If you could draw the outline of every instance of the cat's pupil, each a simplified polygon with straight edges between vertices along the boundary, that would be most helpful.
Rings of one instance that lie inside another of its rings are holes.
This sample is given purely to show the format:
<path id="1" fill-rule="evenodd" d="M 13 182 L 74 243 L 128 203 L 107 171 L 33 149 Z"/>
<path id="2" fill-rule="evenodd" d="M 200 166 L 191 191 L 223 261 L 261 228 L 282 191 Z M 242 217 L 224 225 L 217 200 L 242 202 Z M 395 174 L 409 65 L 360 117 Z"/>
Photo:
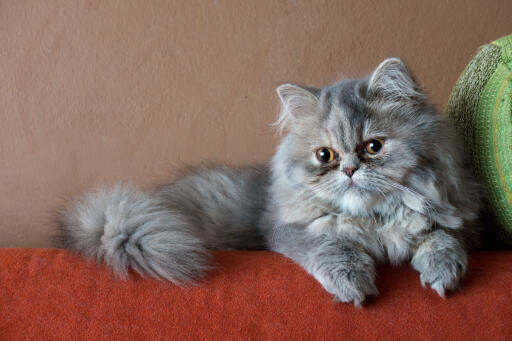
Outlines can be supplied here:
<path id="1" fill-rule="evenodd" d="M 325 148 L 320 151 L 320 158 L 325 162 L 329 162 L 331 159 L 331 152 L 327 149 Z"/>
<path id="2" fill-rule="evenodd" d="M 371 140 L 369 146 L 370 150 L 374 152 L 378 152 L 382 147 L 382 143 L 380 141 L 376 140 Z"/>

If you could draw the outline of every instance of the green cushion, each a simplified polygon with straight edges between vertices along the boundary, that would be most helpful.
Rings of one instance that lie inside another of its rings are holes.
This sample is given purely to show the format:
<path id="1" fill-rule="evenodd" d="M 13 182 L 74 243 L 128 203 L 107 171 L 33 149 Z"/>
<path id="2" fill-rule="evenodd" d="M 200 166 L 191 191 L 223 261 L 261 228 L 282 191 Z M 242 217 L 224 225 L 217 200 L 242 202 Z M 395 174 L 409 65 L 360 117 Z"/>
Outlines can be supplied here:
<path id="1" fill-rule="evenodd" d="M 465 145 L 470 147 L 470 156 L 475 172 L 479 177 L 486 190 L 489 207 L 489 213 L 493 221 L 489 226 L 496 239 L 508 246 L 512 246 L 512 91 L 512 35 L 508 35 L 482 47 L 466 68 L 455 85 L 445 112 L 465 139 Z"/>

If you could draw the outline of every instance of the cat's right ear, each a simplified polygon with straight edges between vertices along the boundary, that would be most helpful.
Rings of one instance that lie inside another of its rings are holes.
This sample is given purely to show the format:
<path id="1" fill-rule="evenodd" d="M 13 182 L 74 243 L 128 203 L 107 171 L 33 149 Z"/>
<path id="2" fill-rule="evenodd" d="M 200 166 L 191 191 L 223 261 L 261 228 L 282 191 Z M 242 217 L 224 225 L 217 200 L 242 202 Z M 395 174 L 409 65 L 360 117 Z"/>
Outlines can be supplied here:
<path id="1" fill-rule="evenodd" d="M 421 85 L 416 80 L 410 69 L 405 65 L 403 61 L 398 58 L 388 58 L 378 66 L 370 77 L 368 83 L 368 96 L 373 99 L 391 103 L 402 103 L 406 102 L 415 103 L 420 103 L 425 101 L 427 96 L 423 92 Z"/>
<path id="2" fill-rule="evenodd" d="M 281 102 L 281 111 L 278 120 L 273 124 L 278 127 L 278 131 L 281 132 L 286 129 L 290 129 L 293 125 L 316 118 L 321 111 L 321 105 L 318 97 L 320 93 L 320 89 L 290 84 L 281 84 L 276 90 Z"/>

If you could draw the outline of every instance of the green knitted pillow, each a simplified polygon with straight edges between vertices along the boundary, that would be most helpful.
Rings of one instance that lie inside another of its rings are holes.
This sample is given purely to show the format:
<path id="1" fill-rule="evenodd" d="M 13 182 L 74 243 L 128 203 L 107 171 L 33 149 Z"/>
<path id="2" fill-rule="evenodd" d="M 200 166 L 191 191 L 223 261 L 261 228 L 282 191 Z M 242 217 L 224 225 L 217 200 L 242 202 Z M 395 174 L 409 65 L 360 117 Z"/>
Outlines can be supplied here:
<path id="1" fill-rule="evenodd" d="M 488 203 L 490 208 L 490 214 L 493 220 L 489 227 L 493 229 L 494 237 L 506 245 L 512 246 L 512 95 L 512 35 L 508 35 L 482 47 L 466 68 L 455 85 L 445 112 L 451 119 L 456 127 L 464 137 L 466 145 L 470 147 L 472 162 L 475 172 L 479 177 L 487 192 Z"/>

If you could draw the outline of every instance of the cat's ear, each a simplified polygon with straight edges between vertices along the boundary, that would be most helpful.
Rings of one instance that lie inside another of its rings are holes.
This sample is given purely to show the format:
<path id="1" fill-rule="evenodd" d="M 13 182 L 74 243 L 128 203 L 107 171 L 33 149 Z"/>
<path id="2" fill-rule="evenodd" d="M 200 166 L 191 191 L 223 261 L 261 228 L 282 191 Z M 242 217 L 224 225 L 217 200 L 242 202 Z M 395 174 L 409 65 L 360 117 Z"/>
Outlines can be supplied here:
<path id="1" fill-rule="evenodd" d="M 375 70 L 369 78 L 367 93 L 370 98 L 380 100 L 391 102 L 402 102 L 407 101 L 415 103 L 420 103 L 426 101 L 426 96 L 423 92 L 422 87 L 418 84 L 409 68 L 398 58 L 390 58 L 383 61 Z"/>
<path id="2" fill-rule="evenodd" d="M 296 85 L 292 84 L 281 84 L 276 90 L 281 102 L 281 112 L 279 117 L 275 124 L 280 131 L 290 127 L 290 124 L 299 123 L 302 121 L 307 121 L 314 117 L 317 117 L 321 111 L 321 104 L 319 100 L 320 90 L 316 88 Z"/>

